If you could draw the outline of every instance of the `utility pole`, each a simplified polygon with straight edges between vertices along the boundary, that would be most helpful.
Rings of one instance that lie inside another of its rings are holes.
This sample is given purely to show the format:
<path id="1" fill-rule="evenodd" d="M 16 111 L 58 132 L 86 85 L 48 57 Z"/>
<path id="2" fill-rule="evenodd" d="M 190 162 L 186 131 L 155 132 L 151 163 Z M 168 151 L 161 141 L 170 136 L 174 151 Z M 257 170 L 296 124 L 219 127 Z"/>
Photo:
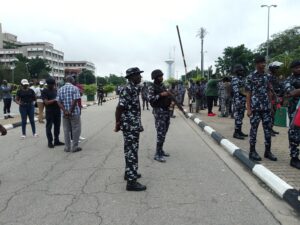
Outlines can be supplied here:
<path id="1" fill-rule="evenodd" d="M 203 77 L 204 73 L 203 75 L 204 69 L 204 50 L 203 52 L 204 37 L 206 36 L 207 32 L 205 28 L 201 27 L 198 32 L 196 36 L 200 38 L 201 40 L 201 74 Z"/>
<path id="2" fill-rule="evenodd" d="M 266 58 L 268 64 L 269 61 L 269 31 L 270 15 L 270 8 L 273 7 L 277 7 L 277 5 L 261 5 L 261 7 L 267 7 L 268 9 L 268 17 L 267 32 L 267 47 Z"/>

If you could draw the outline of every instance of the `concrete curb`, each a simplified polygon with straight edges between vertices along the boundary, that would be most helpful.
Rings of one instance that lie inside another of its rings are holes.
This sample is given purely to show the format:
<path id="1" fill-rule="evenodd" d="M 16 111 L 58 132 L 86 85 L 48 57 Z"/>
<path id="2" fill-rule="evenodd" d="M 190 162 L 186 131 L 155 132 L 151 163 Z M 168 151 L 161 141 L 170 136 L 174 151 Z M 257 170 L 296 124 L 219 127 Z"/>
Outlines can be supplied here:
<path id="1" fill-rule="evenodd" d="M 6 130 L 10 130 L 17 127 L 21 126 L 22 123 L 20 122 L 15 122 L 17 123 L 2 125 L 4 126 Z M 86 107 L 92 106 L 98 103 L 96 102 L 92 102 L 94 103 L 90 103 L 83 105 L 83 108 L 88 108 Z M 112 97 L 106 98 L 106 102 L 107 101 L 113 100 L 119 97 L 114 96 L 116 97 Z M 38 121 L 38 118 L 33 119 L 36 121 L 34 122 Z M 29 122 L 30 121 L 27 121 L 27 125 Z"/>
<path id="2" fill-rule="evenodd" d="M 248 153 L 240 148 L 224 137 L 219 133 L 209 126 L 204 122 L 193 114 L 189 113 L 185 110 L 190 119 L 194 121 L 202 130 L 210 136 L 230 154 L 236 158 L 243 164 L 256 176 L 275 192 L 279 197 L 283 199 L 299 213 L 300 213 L 300 191 L 297 190 L 280 178 L 268 169 L 262 165 L 256 162 L 251 161 L 248 157 Z"/>

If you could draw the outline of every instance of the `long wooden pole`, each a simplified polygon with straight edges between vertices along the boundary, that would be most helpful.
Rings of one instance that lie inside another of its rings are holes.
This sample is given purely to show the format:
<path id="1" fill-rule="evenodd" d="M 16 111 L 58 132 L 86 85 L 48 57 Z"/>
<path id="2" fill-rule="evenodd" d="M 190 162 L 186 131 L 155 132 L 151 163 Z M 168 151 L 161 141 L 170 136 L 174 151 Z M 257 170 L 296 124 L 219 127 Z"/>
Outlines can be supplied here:
<path id="1" fill-rule="evenodd" d="M 183 47 L 180 35 L 180 33 L 178 25 L 176 25 L 177 31 L 178 36 L 181 49 L 181 51 L 183 59 L 185 70 L 185 81 L 187 81 L 187 67 L 185 58 L 184 54 Z"/>

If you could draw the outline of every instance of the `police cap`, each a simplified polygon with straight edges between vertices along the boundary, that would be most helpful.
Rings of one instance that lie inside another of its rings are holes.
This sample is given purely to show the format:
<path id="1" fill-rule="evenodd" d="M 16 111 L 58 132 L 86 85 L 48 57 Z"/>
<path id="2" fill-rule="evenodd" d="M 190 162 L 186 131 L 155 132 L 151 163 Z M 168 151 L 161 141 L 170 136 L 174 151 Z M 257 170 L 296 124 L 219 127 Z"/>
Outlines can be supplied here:
<path id="1" fill-rule="evenodd" d="M 134 67 L 130 68 L 126 70 L 126 74 L 125 78 L 128 78 L 133 75 L 138 75 L 144 72 L 145 71 L 141 71 L 138 67 Z"/>
<path id="2" fill-rule="evenodd" d="M 282 63 L 278 61 L 275 61 L 269 64 L 269 69 L 275 69 L 280 68 L 280 66 L 284 63 Z"/>
<path id="3" fill-rule="evenodd" d="M 163 72 L 161 70 L 157 69 L 153 71 L 152 70 L 151 76 L 152 80 L 156 79 L 158 77 L 163 76 Z"/>

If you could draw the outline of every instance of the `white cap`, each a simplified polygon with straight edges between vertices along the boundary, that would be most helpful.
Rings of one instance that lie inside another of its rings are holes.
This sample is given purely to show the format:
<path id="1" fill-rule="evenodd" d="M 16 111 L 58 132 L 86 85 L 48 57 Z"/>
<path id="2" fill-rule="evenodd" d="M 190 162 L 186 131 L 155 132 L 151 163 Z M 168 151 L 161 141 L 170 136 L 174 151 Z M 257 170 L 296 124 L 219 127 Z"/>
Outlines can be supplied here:
<path id="1" fill-rule="evenodd" d="M 39 83 L 40 85 L 44 85 L 44 81 L 40 81 Z"/>
<path id="2" fill-rule="evenodd" d="M 22 79 L 21 82 L 22 85 L 29 85 L 29 83 L 27 79 Z"/>
<path id="3" fill-rule="evenodd" d="M 284 64 L 278 61 L 275 61 L 269 64 L 269 68 L 274 67 L 279 67 Z"/>

